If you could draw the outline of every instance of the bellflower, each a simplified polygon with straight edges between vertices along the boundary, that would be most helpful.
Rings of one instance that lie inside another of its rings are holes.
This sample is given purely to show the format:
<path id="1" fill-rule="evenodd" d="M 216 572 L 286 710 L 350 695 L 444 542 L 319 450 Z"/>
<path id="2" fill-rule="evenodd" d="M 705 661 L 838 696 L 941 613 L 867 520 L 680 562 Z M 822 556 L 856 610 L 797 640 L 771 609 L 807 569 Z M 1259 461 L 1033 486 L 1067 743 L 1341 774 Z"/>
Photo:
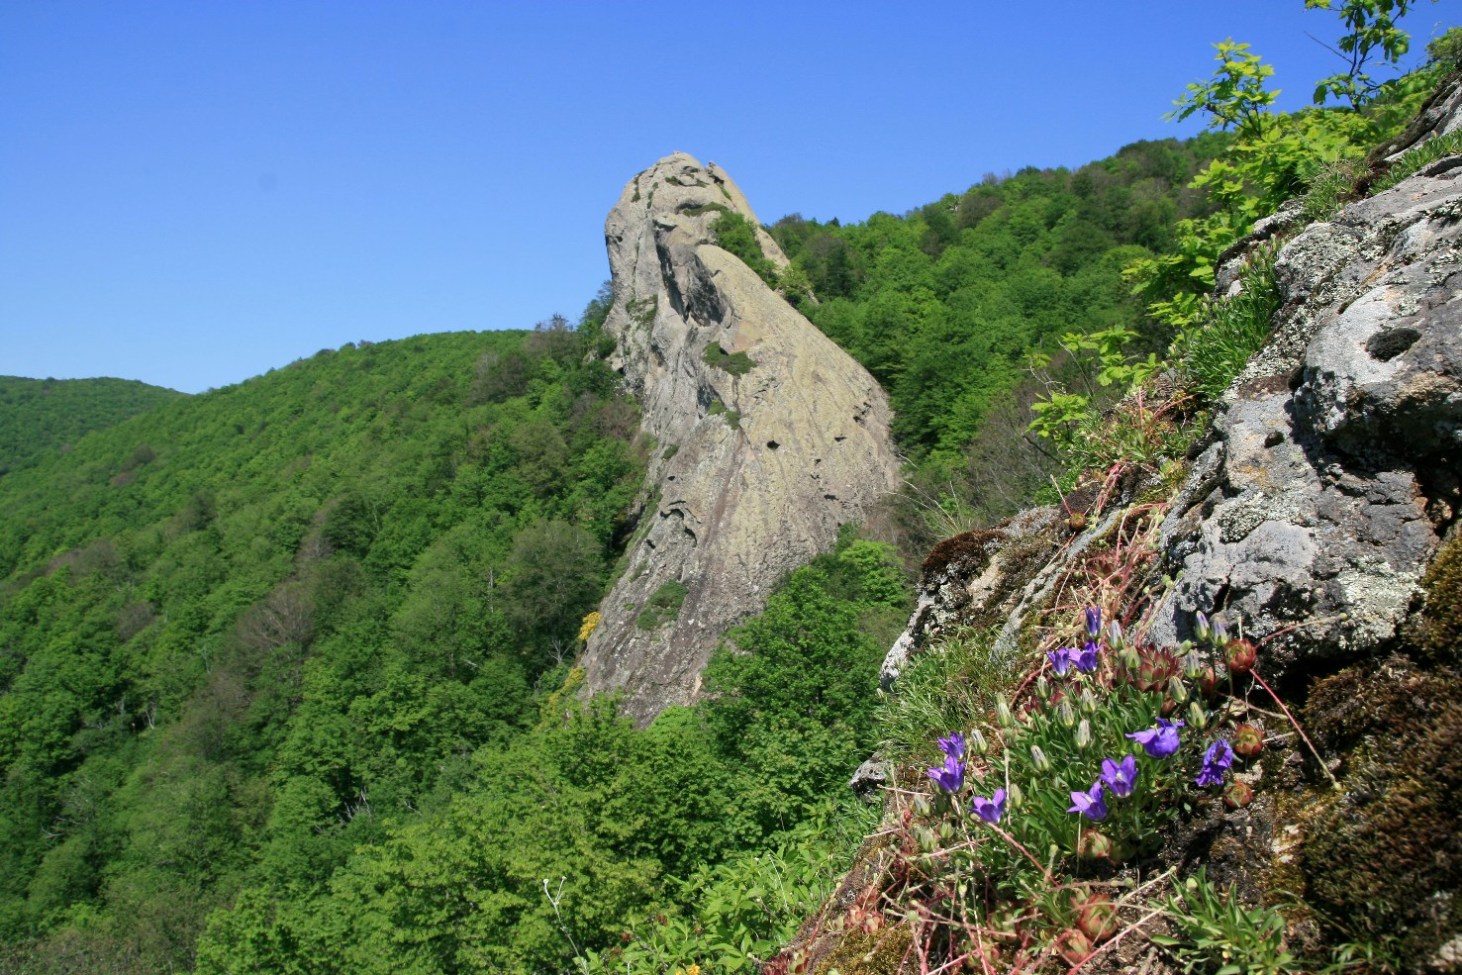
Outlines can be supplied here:
<path id="1" fill-rule="evenodd" d="M 950 793 L 957 793 L 962 786 L 965 772 L 965 764 L 952 755 L 947 755 L 943 766 L 928 769 L 926 774 L 943 790 Z"/>
<path id="2" fill-rule="evenodd" d="M 1007 792 L 1002 788 L 997 788 L 989 799 L 976 795 L 971 802 L 971 811 L 982 820 L 993 825 L 998 823 L 1002 816 Z"/>
<path id="3" fill-rule="evenodd" d="M 1099 607 L 1089 607 L 1085 609 L 1085 621 L 1087 634 L 1090 640 L 1096 640 L 1100 634 L 1101 624 L 1101 612 Z"/>
<path id="4" fill-rule="evenodd" d="M 1228 741 L 1221 737 L 1212 743 L 1205 753 L 1202 768 L 1194 780 L 1199 787 L 1204 787 L 1222 784 L 1225 771 L 1230 768 L 1234 759 L 1234 753 Z"/>
<path id="5" fill-rule="evenodd" d="M 964 758 L 966 743 L 964 736 L 960 732 L 956 731 L 945 737 L 938 738 L 938 748 L 947 756 L 958 760 Z"/>
<path id="6" fill-rule="evenodd" d="M 1134 790 L 1138 772 L 1134 756 L 1128 754 L 1119 762 L 1104 758 L 1099 779 L 1119 798 L 1129 797 Z"/>
<path id="7" fill-rule="evenodd" d="M 1185 722 L 1157 718 L 1158 727 L 1125 734 L 1128 738 L 1139 742 L 1150 757 L 1157 758 L 1165 758 L 1171 756 L 1178 748 L 1180 743 L 1177 729 L 1185 726 Z"/>
<path id="8" fill-rule="evenodd" d="M 1098 779 L 1088 792 L 1078 792 L 1074 791 L 1070 793 L 1074 805 L 1068 808 L 1068 812 L 1077 812 L 1092 821 L 1101 821 L 1107 816 L 1108 810 L 1104 800 L 1102 782 Z"/>
<path id="9" fill-rule="evenodd" d="M 1055 672 L 1060 676 L 1064 676 L 1071 665 L 1075 660 L 1076 652 L 1074 648 L 1062 647 L 1054 651 L 1048 651 L 1047 656 Z"/>
<path id="10" fill-rule="evenodd" d="M 1098 654 L 1099 648 L 1095 642 L 1088 641 L 1079 653 L 1074 653 L 1073 661 L 1078 671 L 1089 674 L 1096 670 L 1098 663 Z"/>

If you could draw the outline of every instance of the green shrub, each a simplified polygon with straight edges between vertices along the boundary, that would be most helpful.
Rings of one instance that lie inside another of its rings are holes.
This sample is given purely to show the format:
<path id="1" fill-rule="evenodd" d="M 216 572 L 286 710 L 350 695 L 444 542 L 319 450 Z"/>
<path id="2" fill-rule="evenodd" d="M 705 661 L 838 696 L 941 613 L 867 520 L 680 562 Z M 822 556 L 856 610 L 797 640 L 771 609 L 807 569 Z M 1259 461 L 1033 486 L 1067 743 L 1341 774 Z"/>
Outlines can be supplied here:
<path id="1" fill-rule="evenodd" d="M 637 627 L 646 630 L 652 630 L 677 619 L 681 607 L 688 592 L 688 587 L 677 580 L 669 580 L 660 586 L 650 598 L 636 620 Z"/>
<path id="2" fill-rule="evenodd" d="M 1268 338 L 1272 330 L 1272 318 L 1279 304 L 1273 264 L 1278 247 L 1271 245 L 1253 257 L 1241 274 L 1242 292 L 1229 297 L 1205 300 L 1197 320 L 1181 330 L 1173 345 L 1174 356 L 1192 388 L 1210 400 L 1219 397 Z"/>
<path id="3" fill-rule="evenodd" d="M 756 364 L 746 352 L 728 353 L 717 343 L 711 343 L 704 350 L 703 359 L 707 364 L 735 376 L 741 376 L 755 368 Z"/>

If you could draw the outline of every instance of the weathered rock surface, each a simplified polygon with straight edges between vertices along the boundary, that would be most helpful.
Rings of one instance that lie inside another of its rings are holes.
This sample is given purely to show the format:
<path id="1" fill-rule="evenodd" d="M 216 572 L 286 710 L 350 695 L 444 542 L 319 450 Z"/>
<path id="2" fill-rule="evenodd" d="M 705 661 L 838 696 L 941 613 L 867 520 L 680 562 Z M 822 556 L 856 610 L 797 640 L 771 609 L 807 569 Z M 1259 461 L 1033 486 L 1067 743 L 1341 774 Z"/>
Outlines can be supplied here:
<path id="1" fill-rule="evenodd" d="M 740 192 L 723 171 L 677 152 L 632 179 L 605 224 L 616 298 L 605 327 L 618 343 L 613 362 L 641 402 L 644 429 L 658 444 L 647 479 L 652 491 L 622 577 L 600 607 L 602 618 L 582 657 L 589 692 L 622 690 L 628 712 L 642 720 L 696 695 L 704 666 L 729 626 L 759 610 L 779 578 L 833 544 L 839 525 L 859 518 L 897 483 L 898 462 L 889 438 L 890 413 L 885 395 L 871 376 L 797 312 L 740 260 L 715 244 L 714 224 L 725 211 L 741 213 L 756 229 L 764 253 L 777 266 L 786 262 Z M 671 604 L 684 586 L 680 610 L 643 615 L 658 595 Z"/>
<path id="2" fill-rule="evenodd" d="M 1274 336 L 1222 399 L 1216 441 L 1199 459 L 1162 528 L 1162 546 L 1178 585 L 1154 615 L 1153 638 L 1161 643 L 1184 638 L 1194 611 L 1219 612 L 1265 643 L 1265 665 L 1274 675 L 1309 657 L 1375 651 L 1391 640 L 1414 605 L 1422 576 L 1456 511 L 1462 447 L 1462 158 L 1443 161 L 1386 193 L 1347 207 L 1333 222 L 1313 224 L 1282 248 L 1276 266 L 1283 301 Z"/>

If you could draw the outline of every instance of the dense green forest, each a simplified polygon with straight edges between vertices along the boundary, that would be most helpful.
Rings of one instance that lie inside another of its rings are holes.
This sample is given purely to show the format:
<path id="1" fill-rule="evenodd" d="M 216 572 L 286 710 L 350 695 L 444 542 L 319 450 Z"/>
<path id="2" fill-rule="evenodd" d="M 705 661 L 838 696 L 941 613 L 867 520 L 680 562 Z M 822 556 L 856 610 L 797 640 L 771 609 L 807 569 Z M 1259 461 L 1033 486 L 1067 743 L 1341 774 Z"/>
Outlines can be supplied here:
<path id="1" fill-rule="evenodd" d="M 101 378 L 79 380 L 32 379 L 0 376 L 0 475 L 23 466 L 52 451 L 68 449 L 86 433 L 108 427 L 185 395 L 175 391 L 131 380 Z"/>
<path id="2" fill-rule="evenodd" d="M 626 536 L 648 444 L 638 441 L 638 414 L 593 350 L 606 304 L 596 300 L 577 331 L 559 322 L 531 333 L 459 333 L 329 351 L 237 386 L 179 401 L 100 433 L 0 483 L 0 767 L 0 915 L 10 971 L 441 971 L 477 967 L 559 967 L 576 952 L 610 946 L 634 919 L 666 932 L 713 889 L 737 891 L 745 874 L 777 868 L 785 904 L 774 917 L 736 895 L 725 921 L 739 952 L 769 951 L 834 870 L 808 871 L 833 854 L 824 824 L 849 772 L 873 745 L 868 694 L 883 649 L 905 616 L 906 583 L 889 548 L 848 535 L 838 550 L 792 576 L 761 617 L 747 623 L 707 677 L 715 700 L 637 731 L 605 701 L 579 705 L 571 662 L 583 618 L 599 599 Z M 778 846 L 795 851 L 801 880 L 767 859 Z M 747 911 L 761 919 L 748 940 Z"/>

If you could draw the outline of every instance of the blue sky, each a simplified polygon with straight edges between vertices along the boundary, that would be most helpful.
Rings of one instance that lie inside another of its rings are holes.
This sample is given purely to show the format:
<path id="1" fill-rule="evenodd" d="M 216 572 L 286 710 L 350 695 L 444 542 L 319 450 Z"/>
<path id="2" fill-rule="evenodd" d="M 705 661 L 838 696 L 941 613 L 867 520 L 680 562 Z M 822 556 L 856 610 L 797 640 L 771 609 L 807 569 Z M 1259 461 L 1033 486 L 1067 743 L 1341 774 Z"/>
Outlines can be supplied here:
<path id="1" fill-rule="evenodd" d="M 526 327 L 559 311 L 574 319 L 607 275 L 602 221 L 628 179 L 664 154 L 680 149 L 725 167 L 766 222 L 789 213 L 853 221 L 880 210 L 898 213 L 1022 165 L 1081 165 L 1135 140 L 1196 132 L 1161 120 L 1185 85 L 1212 72 L 1212 43 L 1232 35 L 1274 63 L 1282 107 L 1297 108 L 1338 61 L 1306 33 L 1331 43 L 1341 32 L 1337 17 L 1294 0 L 821 3 L 507 2 L 0 0 L 0 374 L 45 377 L 121 376 L 192 392 L 240 381 L 327 347 L 442 330 Z M 1462 0 L 1422 1 L 1407 20 L 1418 62 L 1427 37 L 1462 22 Z"/>

